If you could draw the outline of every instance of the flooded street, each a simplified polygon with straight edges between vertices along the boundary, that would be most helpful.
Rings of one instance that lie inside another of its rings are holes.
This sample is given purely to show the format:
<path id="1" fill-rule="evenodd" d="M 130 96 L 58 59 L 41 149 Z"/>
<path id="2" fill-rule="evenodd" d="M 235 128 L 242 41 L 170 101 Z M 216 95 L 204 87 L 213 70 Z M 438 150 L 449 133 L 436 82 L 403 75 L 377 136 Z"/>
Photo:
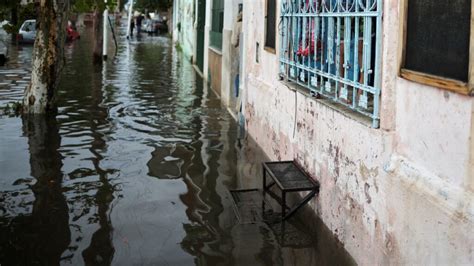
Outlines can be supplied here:
<path id="1" fill-rule="evenodd" d="M 93 66 L 91 33 L 85 28 L 80 41 L 66 45 L 66 62 L 57 99 L 59 110 L 57 117 L 38 117 L 26 119 L 13 116 L 0 115 L 0 265 L 249 265 L 353 265 L 353 260 L 318 219 L 299 215 L 285 225 L 261 223 L 243 224 L 238 222 L 229 189 L 261 187 L 261 162 L 267 159 L 250 139 L 242 138 L 237 124 L 221 105 L 220 100 L 195 72 L 193 66 L 182 57 L 169 38 L 143 36 L 128 43 L 121 28 L 118 41 L 119 49 L 116 59 L 109 55 L 109 61 L 102 66 Z M 24 88 L 29 80 L 29 65 L 32 47 L 13 47 L 11 61 L 4 67 L 0 67 L 0 106 L 21 100 Z"/>

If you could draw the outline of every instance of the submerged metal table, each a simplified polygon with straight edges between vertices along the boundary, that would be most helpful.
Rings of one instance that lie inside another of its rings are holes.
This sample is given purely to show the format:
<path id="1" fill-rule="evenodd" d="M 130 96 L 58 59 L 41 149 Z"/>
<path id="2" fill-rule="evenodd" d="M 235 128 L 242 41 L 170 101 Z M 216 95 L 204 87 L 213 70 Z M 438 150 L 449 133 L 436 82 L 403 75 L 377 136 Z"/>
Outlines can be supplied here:
<path id="1" fill-rule="evenodd" d="M 263 189 L 264 193 L 268 193 L 276 198 L 282 206 L 282 219 L 285 220 L 291 216 L 299 209 L 312 199 L 319 191 L 319 183 L 311 178 L 305 173 L 299 167 L 294 161 L 284 161 L 280 162 L 267 162 L 263 163 Z M 309 194 L 304 197 L 299 203 L 290 208 L 286 204 L 286 193 L 291 192 L 302 192 L 304 191 L 309 191 Z M 279 197 L 269 190 L 269 189 L 276 184 L 281 191 L 281 199 L 277 199 Z M 272 178 L 272 182 L 267 185 L 267 174 Z M 290 210 L 286 215 L 286 209 Z"/>

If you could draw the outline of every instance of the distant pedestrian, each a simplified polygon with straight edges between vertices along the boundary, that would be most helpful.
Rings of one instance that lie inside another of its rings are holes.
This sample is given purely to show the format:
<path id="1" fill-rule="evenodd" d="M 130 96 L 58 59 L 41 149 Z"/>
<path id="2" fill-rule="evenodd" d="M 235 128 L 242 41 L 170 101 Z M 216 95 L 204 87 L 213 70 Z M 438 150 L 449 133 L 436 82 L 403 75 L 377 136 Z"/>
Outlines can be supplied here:
<path id="1" fill-rule="evenodd" d="M 142 22 L 144 18 L 142 14 L 139 14 L 137 18 L 136 18 L 137 34 L 138 36 L 141 32 Z"/>
<path id="2" fill-rule="evenodd" d="M 133 33 L 135 26 L 135 22 L 134 20 L 136 19 L 132 18 L 130 28 L 130 36 L 133 37 Z"/>

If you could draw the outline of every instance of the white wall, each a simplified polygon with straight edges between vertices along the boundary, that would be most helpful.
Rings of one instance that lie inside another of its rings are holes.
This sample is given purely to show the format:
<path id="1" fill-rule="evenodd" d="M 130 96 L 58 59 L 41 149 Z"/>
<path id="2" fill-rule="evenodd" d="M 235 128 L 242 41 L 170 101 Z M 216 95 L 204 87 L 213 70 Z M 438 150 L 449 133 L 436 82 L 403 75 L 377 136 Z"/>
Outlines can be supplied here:
<path id="1" fill-rule="evenodd" d="M 239 54 L 239 47 L 234 47 L 231 42 L 231 40 L 237 20 L 238 9 L 238 5 L 242 3 L 242 0 L 225 0 L 224 19 L 222 54 L 222 70 L 221 91 L 222 103 L 227 106 L 232 114 L 236 114 L 236 103 L 234 83 L 238 68 Z"/>
<path id="2" fill-rule="evenodd" d="M 204 68 L 203 72 L 204 78 L 207 81 L 209 73 L 209 33 L 211 26 L 211 22 L 212 22 L 211 18 L 211 14 L 212 0 L 206 0 L 206 10 L 205 35 L 204 56 Z"/>

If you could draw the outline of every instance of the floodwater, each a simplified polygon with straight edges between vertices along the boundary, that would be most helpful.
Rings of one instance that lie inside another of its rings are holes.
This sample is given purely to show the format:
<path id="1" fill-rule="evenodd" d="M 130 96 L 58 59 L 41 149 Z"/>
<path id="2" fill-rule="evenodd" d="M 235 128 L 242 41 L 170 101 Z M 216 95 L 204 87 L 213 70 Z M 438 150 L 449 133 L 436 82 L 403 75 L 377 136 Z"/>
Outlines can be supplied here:
<path id="1" fill-rule="evenodd" d="M 237 124 L 221 105 L 220 101 L 166 37 L 144 37 L 127 42 L 121 27 L 118 40 L 120 52 L 101 67 L 92 65 L 90 31 L 83 28 L 82 39 L 66 46 L 67 64 L 62 75 L 58 99 L 59 112 L 56 117 L 34 117 L 0 116 L 0 265 L 289 265 L 349 265 L 355 262 L 318 219 L 299 215 L 284 223 L 244 223 L 239 220 L 229 189 L 258 187 L 261 183 L 261 163 L 266 158 L 248 137 L 242 137 Z M 32 47 L 12 46 L 10 63 L 0 69 L 0 108 L 11 102 L 21 100 L 24 88 L 28 82 Z M 115 53 L 113 44 L 109 53 Z"/>

